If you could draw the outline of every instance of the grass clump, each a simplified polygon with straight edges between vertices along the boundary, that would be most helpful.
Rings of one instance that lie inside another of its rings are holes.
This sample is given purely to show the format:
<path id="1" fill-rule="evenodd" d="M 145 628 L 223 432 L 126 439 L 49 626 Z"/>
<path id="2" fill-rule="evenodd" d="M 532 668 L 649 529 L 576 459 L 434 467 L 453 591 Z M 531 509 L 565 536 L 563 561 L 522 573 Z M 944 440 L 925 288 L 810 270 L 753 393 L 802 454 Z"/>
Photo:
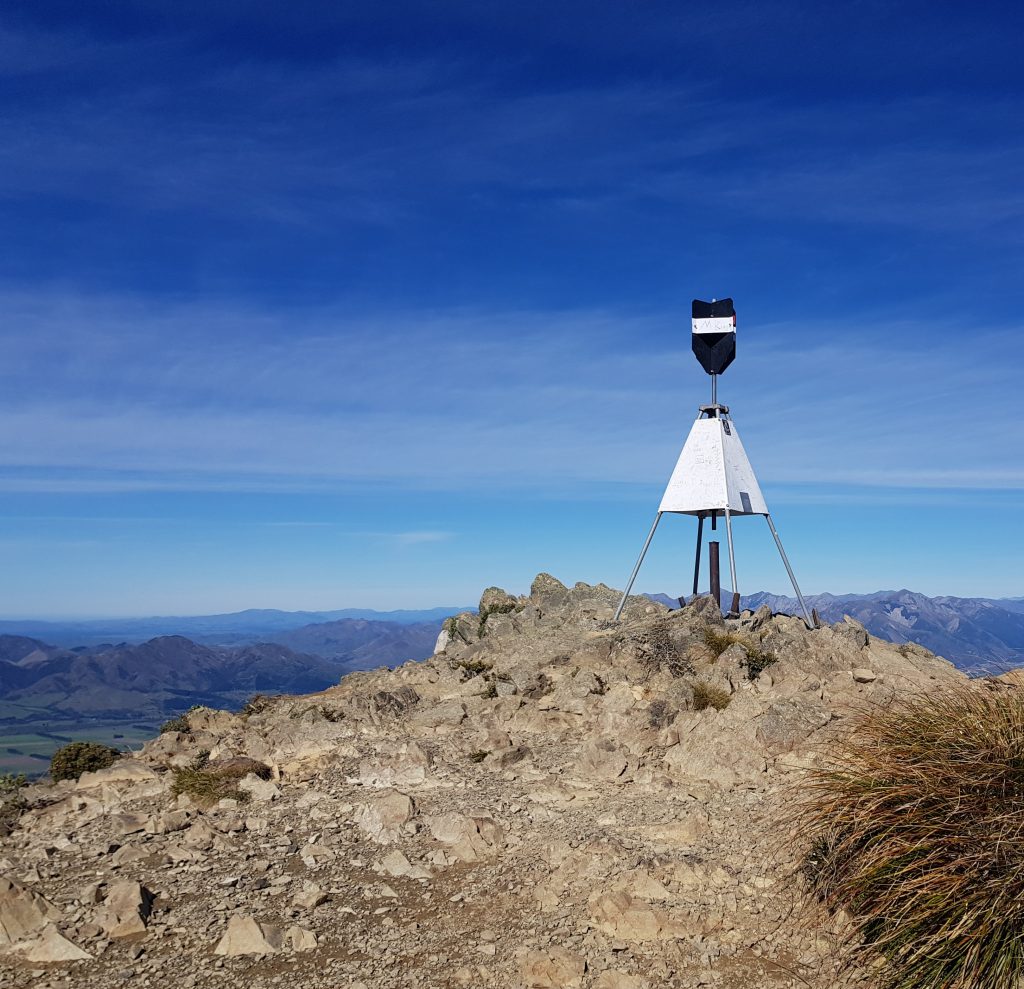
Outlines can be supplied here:
<path id="1" fill-rule="evenodd" d="M 174 768 L 171 795 L 187 794 L 198 806 L 209 807 L 224 799 L 234 799 L 241 803 L 249 802 L 251 794 L 238 788 L 238 782 L 251 773 L 262 779 L 269 779 L 271 772 L 269 767 L 257 760 L 246 757 L 236 757 L 210 762 L 207 753 L 206 758 L 197 758 L 190 766 Z"/>
<path id="2" fill-rule="evenodd" d="M 469 754 L 469 760 L 473 763 L 482 763 L 490 753 L 486 750 L 477 750 Z"/>
<path id="3" fill-rule="evenodd" d="M 713 654 L 716 659 L 730 646 L 738 641 L 734 633 L 711 626 L 708 626 L 702 630 L 702 638 L 704 643 Z"/>
<path id="4" fill-rule="evenodd" d="M 705 681 L 698 681 L 693 684 L 693 710 L 700 711 L 710 708 L 720 711 L 727 707 L 731 699 L 731 694 L 727 689 Z"/>
<path id="5" fill-rule="evenodd" d="M 78 779 L 83 773 L 107 768 L 121 757 L 121 752 L 114 748 L 94 742 L 79 741 L 70 743 L 57 750 L 51 758 L 50 767 L 50 776 L 55 782 L 70 779 Z"/>
<path id="6" fill-rule="evenodd" d="M 830 908 L 848 911 L 862 938 L 851 950 L 851 959 L 869 964 L 880 957 L 885 964 L 873 969 L 876 984 L 891 989 L 991 989 L 1018 985 L 1024 977 L 1024 740 L 1024 692 L 965 684 L 935 693 L 911 697 L 861 715 L 831 753 L 830 763 L 810 776 L 808 794 L 797 814 L 809 851 L 803 867 L 812 889 Z"/>

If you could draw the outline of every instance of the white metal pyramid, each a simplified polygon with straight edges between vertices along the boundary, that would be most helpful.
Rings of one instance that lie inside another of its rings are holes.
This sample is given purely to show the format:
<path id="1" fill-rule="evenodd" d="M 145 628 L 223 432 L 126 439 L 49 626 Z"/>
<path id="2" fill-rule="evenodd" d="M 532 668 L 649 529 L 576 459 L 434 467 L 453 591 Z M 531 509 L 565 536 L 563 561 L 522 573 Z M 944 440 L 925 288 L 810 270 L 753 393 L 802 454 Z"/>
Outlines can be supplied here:
<path id="1" fill-rule="evenodd" d="M 698 418 L 693 425 L 666 488 L 658 511 L 699 516 L 713 510 L 727 510 L 734 515 L 769 515 L 768 508 L 735 426 L 731 419 L 716 417 Z"/>

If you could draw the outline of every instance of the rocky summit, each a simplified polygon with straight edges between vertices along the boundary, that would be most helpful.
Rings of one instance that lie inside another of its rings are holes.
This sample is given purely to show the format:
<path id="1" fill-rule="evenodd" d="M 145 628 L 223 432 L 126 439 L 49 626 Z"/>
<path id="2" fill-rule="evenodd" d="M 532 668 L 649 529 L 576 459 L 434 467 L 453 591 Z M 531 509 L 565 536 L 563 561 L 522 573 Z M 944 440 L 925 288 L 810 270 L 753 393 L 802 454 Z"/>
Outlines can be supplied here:
<path id="1" fill-rule="evenodd" d="M 857 984 L 864 974 L 839 967 L 845 917 L 827 915 L 806 892 L 799 872 L 804 853 L 788 822 L 804 775 L 849 715 L 868 704 L 963 679 L 952 665 L 915 645 L 881 642 L 849 618 L 809 632 L 800 620 L 762 609 L 725 621 L 709 597 L 672 611 L 643 597 L 630 598 L 620 623 L 611 622 L 617 592 L 540 575 L 524 598 L 488 588 L 477 611 L 448 619 L 432 659 L 353 675 L 320 694 L 262 699 L 237 714 L 206 709 L 190 712 L 187 731 L 163 734 L 133 755 L 77 780 L 27 786 L 5 810 L 7 835 L 0 840 L 0 982 L 9 987 L 319 987 L 342 989 L 457 987 L 831 987 Z"/>

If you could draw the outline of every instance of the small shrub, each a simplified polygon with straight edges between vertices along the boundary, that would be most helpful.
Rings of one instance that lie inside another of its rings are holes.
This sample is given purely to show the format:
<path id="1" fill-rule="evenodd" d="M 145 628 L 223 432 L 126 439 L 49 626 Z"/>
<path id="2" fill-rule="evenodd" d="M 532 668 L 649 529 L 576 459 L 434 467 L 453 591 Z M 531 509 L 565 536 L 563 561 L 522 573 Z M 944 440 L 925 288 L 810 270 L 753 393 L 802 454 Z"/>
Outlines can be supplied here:
<path id="1" fill-rule="evenodd" d="M 745 668 L 747 677 L 751 681 L 755 681 L 764 670 L 778 662 L 778 657 L 773 653 L 762 648 L 744 643 L 743 647 L 747 655 L 741 664 Z"/>
<path id="2" fill-rule="evenodd" d="M 449 640 L 453 642 L 458 638 L 464 643 L 468 643 L 468 639 L 459 624 L 456 616 L 452 616 L 444 620 L 442 626 L 443 630 L 447 632 L 449 636 Z"/>
<path id="3" fill-rule="evenodd" d="M 697 681 L 693 686 L 693 710 L 700 711 L 710 708 L 720 711 L 727 707 L 731 699 L 730 692 L 724 688 L 705 681 Z"/>
<path id="4" fill-rule="evenodd" d="M 490 699 L 496 698 L 498 694 L 496 682 L 492 680 L 487 686 L 482 696 L 485 698 Z"/>
<path id="5" fill-rule="evenodd" d="M 14 774 L 9 773 L 5 774 L 0 774 L 0 795 L 11 794 L 27 786 L 27 779 L 24 773 Z"/>
<path id="6" fill-rule="evenodd" d="M 467 659 L 469 660 L 461 660 L 455 663 L 455 668 L 462 670 L 466 680 L 471 679 L 484 673 L 489 672 L 492 668 L 493 664 L 480 660 Z"/>
<path id="7" fill-rule="evenodd" d="M 160 728 L 160 734 L 174 732 L 187 733 L 191 731 L 191 727 L 186 713 L 164 722 Z"/>
<path id="8" fill-rule="evenodd" d="M 803 868 L 812 889 L 830 908 L 847 910 L 860 935 L 850 940 L 848 960 L 872 965 L 875 983 L 893 989 L 995 989 L 1019 984 L 1024 977 L 1024 827 L 1024 758 L 1024 694 L 1017 690 L 983 688 L 967 683 L 943 690 L 901 699 L 888 708 L 874 708 L 858 717 L 844 737 L 834 744 L 825 767 L 812 773 L 796 819 L 808 849 Z"/>
<path id="9" fill-rule="evenodd" d="M 481 763 L 490 753 L 486 750 L 478 750 L 469 754 L 470 761 L 474 763 Z"/>
<path id="10" fill-rule="evenodd" d="M 118 750 L 99 743 L 78 741 L 64 746 L 56 751 L 50 760 L 50 776 L 55 781 L 70 779 L 77 779 L 85 772 L 108 768 L 122 755 Z"/>

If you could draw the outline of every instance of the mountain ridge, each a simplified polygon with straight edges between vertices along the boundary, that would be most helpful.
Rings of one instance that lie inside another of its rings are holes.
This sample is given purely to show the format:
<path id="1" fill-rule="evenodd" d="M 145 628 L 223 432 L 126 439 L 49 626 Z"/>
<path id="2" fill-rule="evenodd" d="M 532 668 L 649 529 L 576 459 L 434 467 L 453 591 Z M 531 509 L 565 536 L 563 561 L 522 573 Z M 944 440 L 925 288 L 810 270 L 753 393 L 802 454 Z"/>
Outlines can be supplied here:
<path id="1" fill-rule="evenodd" d="M 870 633 L 893 643 L 916 643 L 948 659 L 967 672 L 980 673 L 1005 670 L 1024 664 L 1024 598 L 965 598 L 949 595 L 931 596 L 905 589 L 862 593 L 836 594 L 828 592 L 804 596 L 807 606 L 816 610 L 824 622 L 840 621 L 847 614 L 863 624 Z M 750 611 L 766 605 L 776 612 L 799 616 L 801 607 L 795 597 L 761 591 L 741 597 L 741 607 Z M 678 608 L 678 599 L 662 593 L 645 595 L 669 607 Z"/>
<path id="2" fill-rule="evenodd" d="M 248 609 L 238 612 L 192 616 L 158 616 L 141 618 L 72 620 L 0 619 L 0 634 L 27 636 L 68 647 L 126 641 L 138 643 L 161 635 L 180 634 L 199 642 L 227 644 L 256 640 L 270 633 L 291 631 L 312 624 L 351 620 L 403 625 L 433 623 L 440 625 L 444 618 L 465 609 L 459 607 L 438 607 L 427 609 L 400 609 L 386 612 L 353 608 L 322 611 L 285 611 L 277 609 Z"/>

